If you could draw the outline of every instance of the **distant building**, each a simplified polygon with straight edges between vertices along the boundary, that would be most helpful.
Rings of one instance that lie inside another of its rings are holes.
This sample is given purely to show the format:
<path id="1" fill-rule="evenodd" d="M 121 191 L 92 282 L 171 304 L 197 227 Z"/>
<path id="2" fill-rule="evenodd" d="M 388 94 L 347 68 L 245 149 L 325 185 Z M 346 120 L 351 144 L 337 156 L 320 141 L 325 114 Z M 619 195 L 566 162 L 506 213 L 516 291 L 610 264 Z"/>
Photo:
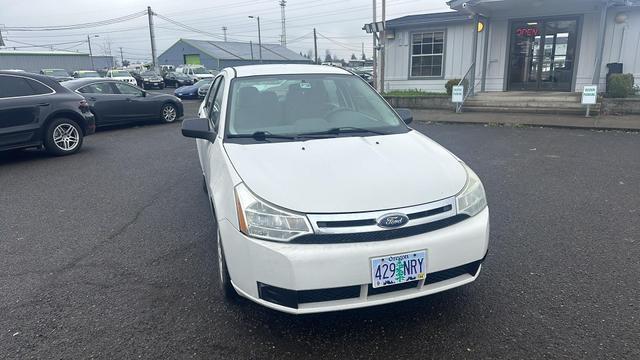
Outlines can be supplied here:
<path id="1" fill-rule="evenodd" d="M 220 70 L 226 67 L 243 65 L 260 64 L 260 46 L 256 43 L 232 42 L 180 39 L 174 44 L 158 56 L 158 65 L 164 65 L 199 64 L 204 65 L 207 69 Z M 266 64 L 283 63 L 309 63 L 312 61 L 304 57 L 299 54 L 280 45 L 262 43 L 262 63 Z"/>
<path id="2" fill-rule="evenodd" d="M 607 71 L 611 68 L 634 74 L 637 82 L 640 78 L 640 61 L 638 45 L 640 40 L 640 0 L 629 0 L 449 0 L 452 12 L 413 15 L 387 20 L 385 75 L 386 89 L 421 89 L 427 91 L 444 92 L 446 81 L 465 77 L 479 91 L 552 91 L 581 92 L 585 85 L 597 84 L 604 91 Z M 617 65 L 607 67 L 611 62 Z"/>
<path id="3" fill-rule="evenodd" d="M 0 69 L 17 69 L 37 73 L 42 69 L 63 69 L 69 72 L 80 70 L 92 70 L 92 64 L 90 54 L 65 51 L 26 51 L 0 50 Z M 93 56 L 93 65 L 96 70 L 101 69 L 114 67 L 114 61 L 112 56 Z"/>

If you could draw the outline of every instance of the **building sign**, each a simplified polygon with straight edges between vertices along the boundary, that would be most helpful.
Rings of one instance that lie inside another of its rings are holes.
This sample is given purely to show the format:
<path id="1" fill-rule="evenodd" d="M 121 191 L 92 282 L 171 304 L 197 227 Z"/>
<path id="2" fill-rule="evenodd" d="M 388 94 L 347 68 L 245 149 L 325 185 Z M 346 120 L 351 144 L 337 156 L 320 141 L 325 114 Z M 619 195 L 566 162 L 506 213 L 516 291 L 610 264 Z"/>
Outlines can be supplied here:
<path id="1" fill-rule="evenodd" d="M 585 105 L 593 105 L 597 104 L 597 86 L 595 85 L 591 85 L 589 86 L 584 86 L 582 96 L 582 104 Z"/>
<path id="2" fill-rule="evenodd" d="M 464 100 L 464 87 L 465 86 L 462 85 L 458 86 L 453 86 L 452 89 L 452 102 L 455 103 L 462 103 Z"/>
<path id="3" fill-rule="evenodd" d="M 516 28 L 516 35 L 522 37 L 533 37 L 540 36 L 540 31 L 538 28 L 526 27 Z"/>

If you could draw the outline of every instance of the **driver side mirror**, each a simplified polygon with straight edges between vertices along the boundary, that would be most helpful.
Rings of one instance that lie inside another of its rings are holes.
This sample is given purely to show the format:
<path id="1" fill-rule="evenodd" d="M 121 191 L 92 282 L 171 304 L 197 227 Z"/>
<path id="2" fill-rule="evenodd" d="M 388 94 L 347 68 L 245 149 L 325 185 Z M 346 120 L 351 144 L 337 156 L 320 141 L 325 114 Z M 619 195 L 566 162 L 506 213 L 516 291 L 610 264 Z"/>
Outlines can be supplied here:
<path id="1" fill-rule="evenodd" d="M 395 109 L 397 113 L 400 117 L 405 123 L 406 124 L 410 124 L 413 120 L 413 116 L 411 110 L 406 108 L 397 108 L 399 109 Z"/>
<path id="2" fill-rule="evenodd" d="M 204 118 L 195 118 L 193 119 L 189 119 L 183 120 L 182 125 L 182 135 L 186 137 L 201 139 L 207 140 L 214 143 L 216 136 L 216 132 L 209 129 L 209 123 L 208 119 Z"/>

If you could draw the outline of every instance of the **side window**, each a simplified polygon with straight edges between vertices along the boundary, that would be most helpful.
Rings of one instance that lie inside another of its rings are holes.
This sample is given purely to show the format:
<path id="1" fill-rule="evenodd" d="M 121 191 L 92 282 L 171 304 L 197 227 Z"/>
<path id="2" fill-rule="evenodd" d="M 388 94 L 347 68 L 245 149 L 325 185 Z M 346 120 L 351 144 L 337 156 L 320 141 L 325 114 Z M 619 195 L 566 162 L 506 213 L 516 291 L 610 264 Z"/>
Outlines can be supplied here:
<path id="1" fill-rule="evenodd" d="M 130 95 L 141 96 L 143 95 L 142 91 L 134 87 L 124 83 L 125 82 L 116 82 L 115 85 L 119 92 L 122 94 Z"/>
<path id="2" fill-rule="evenodd" d="M 32 87 L 27 83 L 26 79 L 22 77 L 10 76 L 0 76 L 0 81 L 3 85 L 0 88 L 0 98 L 4 98 L 25 96 L 34 95 L 36 94 Z"/>
<path id="3" fill-rule="evenodd" d="M 222 108 L 222 104 L 225 87 L 225 80 L 222 75 L 219 79 L 218 86 L 215 90 L 215 95 L 213 98 L 212 104 L 209 110 L 209 117 L 214 125 L 214 129 L 217 131 L 219 123 L 219 116 Z"/>
<path id="4" fill-rule="evenodd" d="M 33 80 L 29 79 L 25 79 L 30 86 L 33 90 L 33 93 L 37 95 L 50 94 L 54 92 L 52 89 L 40 82 Z"/>
<path id="5" fill-rule="evenodd" d="M 221 77 L 217 77 L 213 82 L 211 86 L 212 90 L 208 92 L 207 97 L 205 101 L 205 108 L 210 109 L 211 109 L 213 104 L 213 100 L 215 97 L 215 90 L 219 84 L 220 78 Z"/>
<path id="6" fill-rule="evenodd" d="M 91 84 L 78 89 L 78 91 L 82 93 L 101 94 L 115 94 L 115 92 L 113 88 L 110 83 L 94 83 L 96 84 Z"/>

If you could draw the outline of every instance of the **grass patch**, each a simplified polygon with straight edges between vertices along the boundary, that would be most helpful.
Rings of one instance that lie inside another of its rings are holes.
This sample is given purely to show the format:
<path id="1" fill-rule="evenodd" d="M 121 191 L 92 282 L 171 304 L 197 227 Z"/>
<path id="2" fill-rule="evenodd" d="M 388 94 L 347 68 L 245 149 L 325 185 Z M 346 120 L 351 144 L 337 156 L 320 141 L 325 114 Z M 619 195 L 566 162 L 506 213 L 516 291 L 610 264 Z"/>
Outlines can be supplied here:
<path id="1" fill-rule="evenodd" d="M 405 90 L 394 90 L 383 93 L 384 96 L 405 97 L 438 97 L 447 96 L 447 94 L 443 92 L 442 93 L 434 92 L 428 92 L 417 89 L 409 89 Z"/>

